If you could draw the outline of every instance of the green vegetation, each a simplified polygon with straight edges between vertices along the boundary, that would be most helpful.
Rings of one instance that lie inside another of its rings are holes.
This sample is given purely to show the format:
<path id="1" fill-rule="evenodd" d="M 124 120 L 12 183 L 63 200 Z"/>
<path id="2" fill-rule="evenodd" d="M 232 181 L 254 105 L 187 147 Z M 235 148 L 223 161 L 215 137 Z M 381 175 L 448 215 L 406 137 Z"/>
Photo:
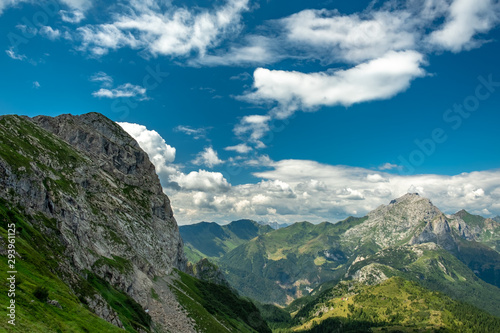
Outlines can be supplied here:
<path id="1" fill-rule="evenodd" d="M 25 118 L 18 116 L 2 116 L 0 119 L 0 130 L 2 134 L 0 137 L 0 157 L 10 165 L 14 173 L 32 172 L 33 167 L 31 163 L 35 162 L 37 168 L 48 172 L 54 176 L 44 179 L 44 184 L 48 190 L 55 186 L 67 192 L 74 193 L 75 190 L 72 183 L 67 178 L 65 172 L 82 163 L 86 163 L 86 159 L 77 151 L 65 142 L 54 135 L 46 131 Z M 40 155 L 53 163 L 44 163 L 40 162 Z"/>
<path id="2" fill-rule="evenodd" d="M 422 254 L 420 257 L 416 256 L 414 251 L 408 246 L 388 248 L 355 264 L 350 268 L 350 272 L 353 273 L 362 267 L 373 263 L 378 264 L 386 276 L 399 276 L 411 281 L 417 282 L 428 289 L 442 292 L 455 299 L 469 303 L 494 315 L 500 316 L 500 290 L 496 287 L 489 284 L 478 278 L 472 271 L 453 255 L 447 251 L 442 249 L 430 249 L 422 248 Z"/>
<path id="3" fill-rule="evenodd" d="M 184 246 L 187 258 L 190 262 L 195 263 L 204 258 L 208 258 L 212 261 L 217 262 L 219 258 L 226 253 L 256 237 L 259 235 L 264 234 L 273 230 L 270 226 L 265 225 L 261 225 L 254 221 L 248 220 L 238 220 L 226 225 L 222 226 L 214 222 L 203 222 L 191 225 L 180 226 L 179 230 L 184 242 Z"/>
<path id="4" fill-rule="evenodd" d="M 129 296 L 123 292 L 116 289 L 107 282 L 91 273 L 88 273 L 88 282 L 100 293 L 113 310 L 117 312 L 121 321 L 128 332 L 135 332 L 139 330 L 143 330 L 150 331 L 151 323 L 151 318 L 142 308 L 140 304 L 135 301 Z"/>
<path id="5" fill-rule="evenodd" d="M 99 267 L 105 265 L 117 269 L 121 274 L 125 274 L 131 271 L 132 269 L 132 265 L 130 261 L 124 258 L 117 256 L 113 255 L 113 259 L 102 257 L 94 263 L 93 267 Z"/>
<path id="6" fill-rule="evenodd" d="M 172 289 L 188 312 L 190 317 L 194 319 L 198 328 L 204 332 L 210 333 L 233 332 L 235 331 L 243 333 L 248 332 L 271 333 L 271 331 L 261 316 L 256 306 L 251 302 L 239 297 L 226 287 L 203 281 L 194 278 L 182 272 L 175 270 L 179 278 Z"/>
<path id="7" fill-rule="evenodd" d="M 346 230 L 364 222 L 366 218 L 357 218 L 352 217 L 335 224 L 326 222 L 316 225 L 306 222 L 300 222 L 281 229 L 271 231 L 249 241 L 224 255 L 219 262 L 230 284 L 243 294 L 264 303 L 277 303 L 283 305 L 290 301 L 290 297 L 294 299 L 308 294 L 310 290 L 327 281 L 338 281 L 344 276 L 349 262 L 348 257 L 352 256 L 354 251 L 347 247 L 343 246 L 341 236 Z M 376 244 L 366 243 L 355 251 L 376 252 Z"/>
<path id="8" fill-rule="evenodd" d="M 458 216 L 464 220 L 467 224 L 468 225 L 472 227 L 477 226 L 484 226 L 484 224 L 485 218 L 481 216 L 471 214 L 464 210 L 461 210 L 454 215 Z"/>
<path id="9" fill-rule="evenodd" d="M 41 233 L 33 225 L 51 226 L 51 220 L 45 218 L 26 216 L 18 209 L 10 206 L 4 201 L 0 199 L 0 228 L 1 244 L 3 248 L 7 239 L 7 226 L 11 223 L 15 223 L 17 232 L 16 243 L 16 249 L 20 256 L 16 260 L 15 267 L 17 271 L 16 278 L 16 331 L 21 332 L 115 332 L 123 332 L 123 331 L 93 314 L 61 279 L 58 275 L 58 267 L 63 261 L 59 259 L 64 247 L 60 242 L 56 231 L 49 228 L 45 233 Z M 8 268 L 6 256 L 0 255 L 0 279 L 6 282 Z M 13 328 L 3 319 L 0 323 L 0 331 L 9 331 Z M 10 301 L 6 292 L 1 292 L 0 297 L 0 303 L 4 305 Z M 61 305 L 62 309 L 44 302 L 45 298 L 55 300 Z"/>
<path id="10" fill-rule="evenodd" d="M 288 328 L 277 329 L 273 332 L 306 332 L 310 333 L 327 332 L 461 332 L 496 332 L 500 324 L 500 318 L 495 317 L 468 304 L 456 301 L 441 293 L 429 291 L 415 283 L 400 278 L 394 277 L 376 286 L 368 286 L 350 282 L 344 282 L 324 292 L 313 301 L 307 304 L 299 311 L 295 315 Z"/>
<path id="11" fill-rule="evenodd" d="M 39 286 L 34 290 L 33 295 L 39 300 L 43 302 L 46 302 L 48 298 L 48 293 L 49 295 L 48 289 L 45 287 L 41 287 Z"/>

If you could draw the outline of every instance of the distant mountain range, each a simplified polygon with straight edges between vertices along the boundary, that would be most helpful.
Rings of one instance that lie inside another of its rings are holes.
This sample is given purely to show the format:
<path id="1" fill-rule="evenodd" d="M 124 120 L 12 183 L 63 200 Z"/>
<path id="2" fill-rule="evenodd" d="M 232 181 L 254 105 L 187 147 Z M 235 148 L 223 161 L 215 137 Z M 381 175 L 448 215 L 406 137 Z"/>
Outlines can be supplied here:
<path id="1" fill-rule="evenodd" d="M 286 305 L 302 297 L 313 297 L 343 280 L 351 280 L 370 285 L 380 283 L 394 276 L 414 281 L 427 288 L 441 291 L 456 299 L 468 302 L 493 314 L 500 315 L 500 233 L 500 223 L 496 220 L 470 214 L 464 210 L 452 215 L 445 215 L 427 199 L 413 193 L 391 201 L 388 205 L 383 205 L 361 218 L 351 217 L 335 224 L 326 222 L 316 225 L 306 222 L 295 223 L 285 228 L 274 230 L 259 230 L 252 224 L 254 238 L 248 240 L 228 251 L 210 252 L 209 246 L 198 252 L 209 252 L 224 272 L 230 284 L 243 294 L 262 302 Z M 190 240 L 185 240 L 186 245 L 195 247 Z M 185 234 L 181 226 L 181 236 Z"/>
<path id="2" fill-rule="evenodd" d="M 351 217 L 335 224 L 299 222 L 286 227 L 275 223 L 264 224 L 249 220 L 239 220 L 223 226 L 206 222 L 178 228 L 170 205 L 148 156 L 122 128 L 99 113 L 77 116 L 40 117 L 0 116 L 0 276 L 5 281 L 9 270 L 16 269 L 16 330 L 22 332 L 193 332 L 216 333 L 222 332 L 275 333 L 304 332 L 498 332 L 500 321 L 500 221 L 470 214 L 464 210 L 446 216 L 427 199 L 414 193 L 405 195 L 377 208 L 364 217 Z M 0 324 L 0 331 L 11 331 L 11 325 L 4 319 Z M 0 294 L 0 304 L 11 303 L 7 292 Z M 10 240 L 15 235 L 15 253 L 10 253 Z M 9 255 L 15 263 L 8 266 Z"/>
<path id="3" fill-rule="evenodd" d="M 272 222 L 258 221 L 256 222 L 262 225 L 268 225 L 272 227 L 274 229 L 279 229 L 287 227 L 291 225 L 291 223 L 284 223 Z"/>
<path id="4" fill-rule="evenodd" d="M 184 242 L 184 249 L 188 260 L 194 263 L 198 262 L 201 258 L 208 258 L 215 261 L 232 250 L 258 236 L 274 230 L 273 228 L 267 225 L 263 225 L 251 220 L 238 220 L 225 225 L 220 225 L 214 222 L 201 222 L 196 224 L 180 226 L 179 230 Z"/>

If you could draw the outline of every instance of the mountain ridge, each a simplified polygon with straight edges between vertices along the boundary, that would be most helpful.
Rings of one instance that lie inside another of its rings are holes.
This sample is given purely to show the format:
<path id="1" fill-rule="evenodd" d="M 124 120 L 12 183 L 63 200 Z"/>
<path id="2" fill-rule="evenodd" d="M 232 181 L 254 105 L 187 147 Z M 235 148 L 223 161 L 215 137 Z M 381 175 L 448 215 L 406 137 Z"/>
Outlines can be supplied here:
<path id="1" fill-rule="evenodd" d="M 350 218 L 335 224 L 326 222 L 316 225 L 306 222 L 295 223 L 291 226 L 261 235 L 227 253 L 221 257 L 220 264 L 229 281 L 240 292 L 261 302 L 269 302 L 284 305 L 300 297 L 317 292 L 317 288 L 324 284 L 330 286 L 346 278 L 362 280 L 373 279 L 378 283 L 394 275 L 412 279 L 401 272 L 408 268 L 425 279 L 426 274 L 436 280 L 423 284 L 429 288 L 439 289 L 451 282 L 449 272 L 461 272 L 459 276 L 467 276 L 467 282 L 447 289 L 449 295 L 455 294 L 481 308 L 481 299 L 476 295 L 471 298 L 467 295 L 475 288 L 484 299 L 489 293 L 496 296 L 494 303 L 482 307 L 491 312 L 500 304 L 500 290 L 490 284 L 499 285 L 498 275 L 500 271 L 499 254 L 491 244 L 480 238 L 468 239 L 459 230 L 467 223 L 445 215 L 426 198 L 414 193 L 409 193 L 380 206 L 363 218 Z M 406 248 L 404 252 L 409 256 L 399 268 L 393 263 L 381 265 L 375 258 L 385 250 L 396 251 L 401 247 Z M 424 264 L 412 265 L 411 257 L 420 255 L 420 245 L 433 244 Z M 426 265 L 435 265 L 440 271 L 428 270 Z M 435 257 L 446 256 L 446 266 Z M 490 239 L 498 237 L 495 228 Z M 261 289 L 251 288 L 257 284 Z"/>
<path id="2" fill-rule="evenodd" d="M 20 329 L 31 332 L 64 331 L 80 331 L 115 332 L 123 328 L 130 332 L 151 332 L 172 331 L 186 333 L 199 331 L 205 322 L 210 322 L 208 332 L 270 332 L 258 311 L 251 303 L 240 298 L 227 288 L 186 276 L 187 260 L 184 254 L 182 241 L 169 199 L 163 192 L 154 166 L 136 141 L 113 121 L 96 112 L 77 116 L 67 114 L 55 117 L 0 116 L 0 256 L 5 257 L 7 253 L 7 229 L 12 225 L 16 225 L 17 275 L 16 297 Z M 245 310 L 238 313 L 226 307 L 213 308 L 203 297 L 211 297 L 215 303 L 225 300 L 238 304 Z M 6 278 L 7 259 L 1 261 L 1 279 Z M 2 302 L 9 302 L 6 293 L 1 293 Z M 259 320 L 249 321 L 250 314 Z M 6 328 L 6 321 L 2 321 L 0 327 Z"/>

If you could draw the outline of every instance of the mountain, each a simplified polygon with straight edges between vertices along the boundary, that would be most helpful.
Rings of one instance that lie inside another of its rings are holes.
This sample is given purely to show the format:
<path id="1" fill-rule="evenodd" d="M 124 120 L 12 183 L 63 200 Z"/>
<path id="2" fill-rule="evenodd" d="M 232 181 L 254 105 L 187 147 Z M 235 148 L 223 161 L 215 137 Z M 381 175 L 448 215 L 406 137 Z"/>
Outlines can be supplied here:
<path id="1" fill-rule="evenodd" d="M 223 255 L 240 245 L 245 243 L 258 236 L 274 230 L 270 226 L 258 224 L 257 222 L 249 220 L 238 220 L 225 225 L 220 225 L 214 222 L 205 222 L 189 225 L 179 226 L 180 233 L 184 242 L 184 247 L 188 260 L 193 263 L 198 261 L 203 258 L 209 258 L 215 262 Z"/>
<path id="2" fill-rule="evenodd" d="M 453 228 L 465 239 L 482 243 L 497 251 L 500 251 L 500 219 L 491 219 L 476 215 L 471 214 L 464 210 L 462 210 L 449 217 L 451 219 Z"/>
<path id="3" fill-rule="evenodd" d="M 324 223 L 316 225 L 306 222 L 296 223 L 286 228 L 273 231 L 257 237 L 229 252 L 220 259 L 220 264 L 230 283 L 243 294 L 265 303 L 289 304 L 293 300 L 310 294 L 315 295 L 344 279 L 353 279 L 366 284 L 378 284 L 393 276 L 400 276 L 415 281 L 432 290 L 441 290 L 450 296 L 473 304 L 496 315 L 500 315 L 500 289 L 488 283 L 498 284 L 499 253 L 487 245 L 480 242 L 486 238 L 469 239 L 457 230 L 472 229 L 467 223 L 445 215 L 427 199 L 413 193 L 405 195 L 379 207 L 362 218 L 349 218 L 336 224 Z M 497 229 L 493 228 L 489 239 L 498 237 Z"/>
<path id="4" fill-rule="evenodd" d="M 281 332 L 307 332 L 311 333 L 322 332 L 349 332 L 379 332 L 383 331 L 402 332 L 496 332 L 500 324 L 500 318 L 491 315 L 468 304 L 456 301 L 441 293 L 428 290 L 415 283 L 397 277 L 393 277 L 375 286 L 368 286 L 352 281 L 341 282 L 333 288 L 327 290 L 314 300 L 301 308 L 288 323 L 280 323 Z"/>
<path id="5" fill-rule="evenodd" d="M 338 224 L 324 223 L 316 225 L 306 222 L 295 223 L 288 227 L 270 232 L 253 239 L 229 252 L 220 259 L 221 269 L 225 272 L 229 283 L 242 293 L 261 302 L 284 304 L 309 293 L 315 287 L 324 282 L 341 278 L 345 273 L 345 266 L 349 257 L 354 254 L 350 251 L 346 254 L 340 246 L 340 235 L 347 229 L 363 221 L 365 219 L 351 218 Z"/>
<path id="6" fill-rule="evenodd" d="M 11 289 L 15 291 L 16 329 L 22 332 L 116 332 L 126 330 L 130 332 L 157 332 L 164 331 L 187 332 L 270 332 L 255 306 L 226 287 L 200 280 L 185 274 L 187 261 L 183 249 L 183 244 L 168 198 L 163 192 L 154 167 L 136 141 L 112 121 L 96 112 L 79 116 L 63 115 L 54 118 L 42 116 L 31 118 L 11 115 L 0 117 L 0 257 L 0 278 L 4 281 L 13 274 Z M 2 304 L 10 304 L 10 297 L 2 291 L 0 298 Z M 4 319 L 0 324 L 2 332 L 12 328 Z"/>
<path id="7" fill-rule="evenodd" d="M 292 224 L 286 223 L 281 223 L 281 224 L 277 222 L 270 222 L 258 221 L 257 223 L 261 224 L 262 225 L 267 225 L 273 228 L 273 229 L 277 229 L 284 228 Z"/>

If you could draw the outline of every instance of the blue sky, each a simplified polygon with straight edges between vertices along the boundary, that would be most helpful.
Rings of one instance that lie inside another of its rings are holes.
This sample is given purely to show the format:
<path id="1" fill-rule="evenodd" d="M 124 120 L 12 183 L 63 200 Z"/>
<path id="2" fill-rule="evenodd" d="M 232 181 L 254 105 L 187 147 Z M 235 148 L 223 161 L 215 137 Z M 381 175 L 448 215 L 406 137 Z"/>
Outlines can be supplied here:
<path id="1" fill-rule="evenodd" d="M 276 0 L 166 1 L 0 0 L 0 50 L 0 114 L 51 115 L 99 112 L 120 123 L 150 155 L 173 206 L 179 225 L 206 220 L 224 223 L 240 217 L 282 222 L 338 220 L 352 214 L 359 216 L 409 191 L 419 191 L 448 214 L 462 208 L 487 216 L 500 215 L 500 137 L 498 133 L 500 96 L 499 37 L 500 5 L 491 0 L 323 1 L 310 2 Z"/>

